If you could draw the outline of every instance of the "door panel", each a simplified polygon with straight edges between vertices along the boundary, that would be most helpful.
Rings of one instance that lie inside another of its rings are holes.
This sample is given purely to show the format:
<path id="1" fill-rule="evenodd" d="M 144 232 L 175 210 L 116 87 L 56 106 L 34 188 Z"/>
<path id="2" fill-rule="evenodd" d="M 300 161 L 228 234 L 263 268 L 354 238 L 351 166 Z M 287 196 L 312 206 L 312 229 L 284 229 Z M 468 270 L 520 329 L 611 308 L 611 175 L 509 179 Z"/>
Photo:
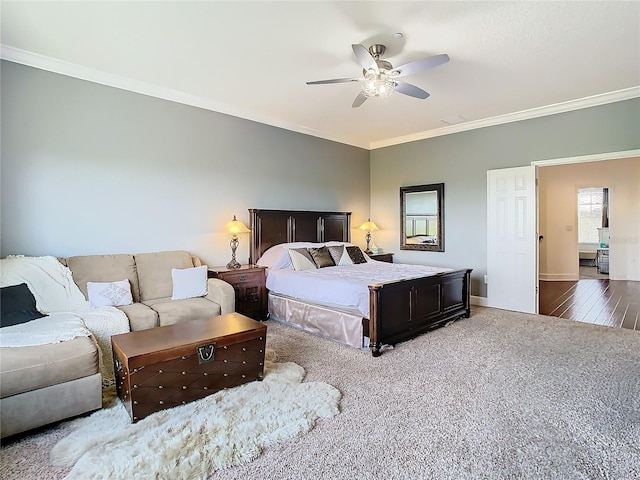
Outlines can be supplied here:
<path id="1" fill-rule="evenodd" d="M 488 171 L 488 201 L 487 238 L 488 304 L 493 307 L 530 313 L 537 313 L 538 308 L 537 293 L 538 280 L 537 257 L 537 221 L 536 216 L 537 194 L 535 166 L 530 166 Z"/>

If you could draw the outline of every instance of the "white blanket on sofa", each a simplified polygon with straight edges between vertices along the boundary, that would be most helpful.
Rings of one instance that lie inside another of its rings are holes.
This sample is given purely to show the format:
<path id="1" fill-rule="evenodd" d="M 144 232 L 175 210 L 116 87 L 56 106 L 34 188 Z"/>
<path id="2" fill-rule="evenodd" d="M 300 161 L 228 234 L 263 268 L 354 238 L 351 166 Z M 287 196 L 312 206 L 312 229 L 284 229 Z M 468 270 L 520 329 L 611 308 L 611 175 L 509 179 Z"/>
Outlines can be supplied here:
<path id="1" fill-rule="evenodd" d="M 104 385 L 114 384 L 114 377 L 111 344 L 111 335 L 129 332 L 129 321 L 125 314 L 115 307 L 106 307 L 92 308 L 74 281 L 70 270 L 52 256 L 35 257 L 21 256 L 10 256 L 0 261 L 0 287 L 26 283 L 36 299 L 37 310 L 50 316 L 21 325 L 2 328 L 0 334 L 0 344 L 4 347 L 30 346 L 65 341 L 71 333 L 58 325 L 54 328 L 46 326 L 46 321 L 52 317 L 66 316 L 68 321 L 72 317 L 79 317 L 97 342 L 101 353 L 101 372 Z M 76 327 L 72 327 L 78 335 L 82 330 Z"/>
<path id="2" fill-rule="evenodd" d="M 85 325 L 84 321 L 78 315 L 65 312 L 66 313 L 52 313 L 47 316 L 24 323 L 5 327 L 0 330 L 0 347 L 12 348 L 57 343 L 70 340 L 82 336 L 90 337 L 92 335 Z"/>

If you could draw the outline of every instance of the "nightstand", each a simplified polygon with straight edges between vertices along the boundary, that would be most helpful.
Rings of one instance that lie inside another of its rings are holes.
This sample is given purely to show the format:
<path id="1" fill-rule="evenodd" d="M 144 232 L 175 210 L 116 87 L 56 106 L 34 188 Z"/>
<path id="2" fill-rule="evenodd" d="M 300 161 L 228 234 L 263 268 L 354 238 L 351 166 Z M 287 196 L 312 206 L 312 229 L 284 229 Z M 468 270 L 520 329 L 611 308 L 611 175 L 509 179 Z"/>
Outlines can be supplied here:
<path id="1" fill-rule="evenodd" d="M 220 279 L 232 285 L 235 291 L 236 298 L 235 307 L 236 312 L 240 313 L 257 320 L 266 320 L 268 311 L 267 302 L 267 293 L 265 284 L 266 280 L 266 267 L 251 265 L 242 265 L 241 268 L 231 269 L 223 266 L 217 267 L 210 267 L 208 270 L 208 277 Z"/>
<path id="2" fill-rule="evenodd" d="M 393 253 L 384 253 L 374 254 L 368 254 L 368 256 L 372 259 L 377 261 L 381 261 L 391 263 L 393 263 Z"/>

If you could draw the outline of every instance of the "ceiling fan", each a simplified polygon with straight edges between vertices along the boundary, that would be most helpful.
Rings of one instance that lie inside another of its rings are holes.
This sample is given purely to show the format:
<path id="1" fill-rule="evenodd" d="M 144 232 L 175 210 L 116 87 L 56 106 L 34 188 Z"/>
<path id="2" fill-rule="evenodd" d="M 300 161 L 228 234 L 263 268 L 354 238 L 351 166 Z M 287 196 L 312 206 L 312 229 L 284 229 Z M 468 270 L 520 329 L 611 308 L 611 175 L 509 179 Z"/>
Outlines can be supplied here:
<path id="1" fill-rule="evenodd" d="M 353 108 L 359 107 L 368 98 L 382 98 L 390 96 L 394 91 L 416 98 L 423 99 L 429 98 L 429 93 L 414 85 L 397 80 L 398 78 L 415 74 L 438 66 L 451 60 L 447 54 L 442 54 L 428 57 L 393 68 L 391 63 L 380 58 L 386 51 L 385 45 L 379 44 L 371 45 L 368 50 L 363 44 L 353 44 L 352 48 L 356 57 L 363 68 L 363 78 L 343 78 L 306 82 L 309 85 L 354 82 L 361 82 L 363 88 L 352 104 Z"/>

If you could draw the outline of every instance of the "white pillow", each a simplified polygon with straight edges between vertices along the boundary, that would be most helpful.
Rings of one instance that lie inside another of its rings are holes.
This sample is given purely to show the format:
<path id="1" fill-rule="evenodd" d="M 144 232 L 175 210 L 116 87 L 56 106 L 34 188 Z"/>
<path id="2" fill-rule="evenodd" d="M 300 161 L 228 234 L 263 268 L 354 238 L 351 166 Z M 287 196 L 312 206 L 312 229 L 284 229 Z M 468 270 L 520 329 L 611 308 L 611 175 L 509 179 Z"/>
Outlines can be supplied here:
<path id="1" fill-rule="evenodd" d="M 293 269 L 287 247 L 286 249 L 281 245 L 277 245 L 267 249 L 257 262 L 258 265 L 267 267 L 271 270 L 289 269 Z"/>
<path id="2" fill-rule="evenodd" d="M 133 304 L 132 296 L 129 279 L 112 282 L 87 282 L 87 292 L 89 301 L 92 307 L 115 306 L 121 306 Z"/>
<path id="3" fill-rule="evenodd" d="M 334 246 L 340 246 L 338 245 L 347 246 L 353 246 L 354 244 L 349 242 L 335 241 L 330 241 L 325 243 L 325 244 L 327 247 Z"/>
<path id="4" fill-rule="evenodd" d="M 207 283 L 207 265 L 181 269 L 172 268 L 172 275 L 173 287 L 172 300 L 185 299 L 205 296 L 208 292 Z"/>

